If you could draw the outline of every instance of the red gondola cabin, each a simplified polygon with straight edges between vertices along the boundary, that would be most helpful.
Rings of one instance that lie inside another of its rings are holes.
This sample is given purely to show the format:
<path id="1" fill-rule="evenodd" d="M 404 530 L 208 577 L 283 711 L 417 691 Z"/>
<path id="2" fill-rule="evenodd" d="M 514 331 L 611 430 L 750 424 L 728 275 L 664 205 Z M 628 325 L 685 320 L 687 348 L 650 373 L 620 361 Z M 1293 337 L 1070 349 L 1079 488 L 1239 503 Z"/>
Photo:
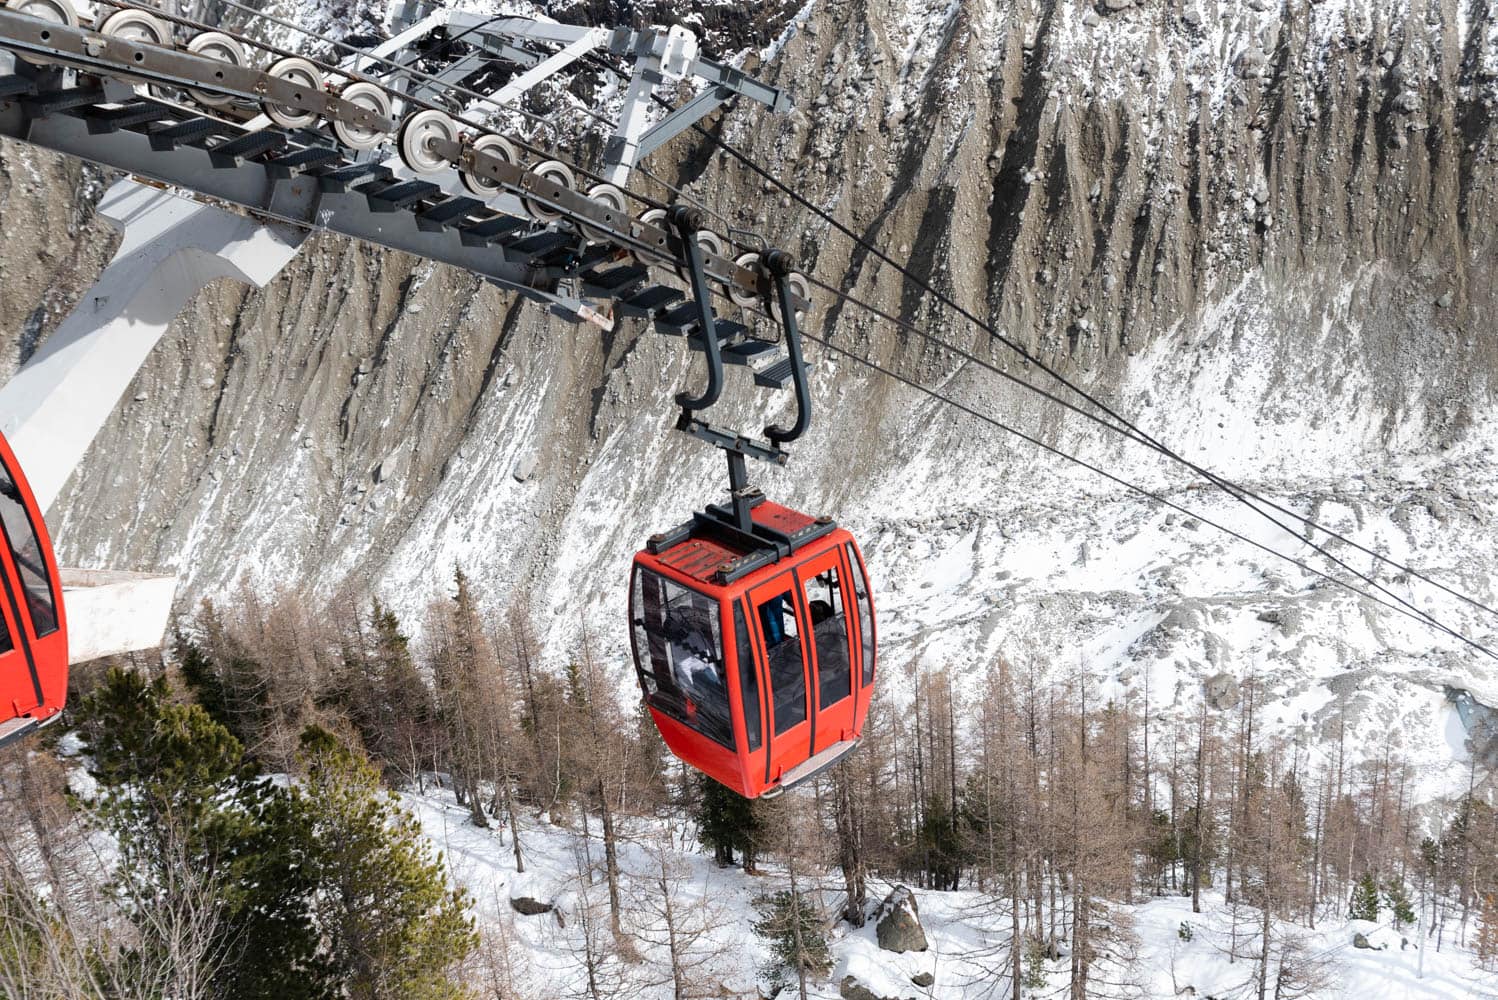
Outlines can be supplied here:
<path id="1" fill-rule="evenodd" d="M 638 676 L 649 711 L 669 749 L 682 760 L 748 798 L 775 795 L 834 763 L 856 745 L 872 699 L 875 667 L 874 610 L 862 556 L 851 534 L 826 519 L 816 519 L 767 501 L 757 500 L 752 512 L 754 538 L 735 538 L 704 515 L 671 533 L 657 536 L 635 556 L 630 596 L 631 635 Z M 755 543 L 765 537 L 782 539 L 778 551 Z"/>
<path id="2" fill-rule="evenodd" d="M 49 538 L 34 497 L 6 440 L 0 435 L 0 530 L 4 544 L 0 546 L 0 669 L 0 746 L 57 717 L 65 702 L 68 673 L 67 639 L 60 580 Z"/>

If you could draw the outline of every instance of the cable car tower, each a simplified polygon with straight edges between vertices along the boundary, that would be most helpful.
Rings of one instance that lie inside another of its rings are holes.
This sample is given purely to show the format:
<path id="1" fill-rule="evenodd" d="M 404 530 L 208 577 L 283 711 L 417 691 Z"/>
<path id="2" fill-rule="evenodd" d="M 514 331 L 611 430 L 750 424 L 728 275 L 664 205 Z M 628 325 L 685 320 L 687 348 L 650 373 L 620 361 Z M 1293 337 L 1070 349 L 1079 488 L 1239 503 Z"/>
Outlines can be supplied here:
<path id="1" fill-rule="evenodd" d="M 105 197 L 99 213 L 123 228 L 122 248 L 85 302 L 0 391 L 0 428 L 29 474 L 38 512 L 51 503 L 174 316 L 208 281 L 227 275 L 262 286 L 292 259 L 309 231 L 325 230 L 467 270 L 570 319 L 610 329 L 623 317 L 637 318 L 703 354 L 706 372 L 701 390 L 680 392 L 678 429 L 725 451 L 731 499 L 652 539 L 638 559 L 671 564 L 683 549 L 711 545 L 719 564 L 695 584 L 723 587 L 758 576 L 837 533 L 835 525 L 770 504 L 749 483 L 748 458 L 785 464 L 787 446 L 807 431 L 812 413 L 798 323 L 810 310 L 809 287 L 790 256 L 754 236 L 736 245 L 709 228 L 701 208 L 681 198 L 668 205 L 629 190 L 639 163 L 725 102 L 739 97 L 782 112 L 786 95 L 700 53 L 687 30 L 586 27 L 512 16 L 488 17 L 416 3 L 397 11 L 390 38 L 362 47 L 321 37 L 233 0 L 218 5 L 259 27 L 274 25 L 335 56 L 316 59 L 168 9 L 125 0 L 103 0 L 89 20 L 68 0 L 8 0 L 0 13 L 0 135 L 128 173 Z M 619 113 L 609 119 L 600 161 L 588 169 L 499 126 L 528 113 L 519 103 L 540 85 L 587 62 L 628 79 Z M 790 784 L 784 767 L 753 785 L 708 765 L 668 729 L 673 718 L 696 719 L 690 677 L 668 649 L 665 662 L 638 665 L 647 700 L 673 750 L 749 795 Z M 795 418 L 750 435 L 708 421 L 733 366 L 746 370 L 758 388 L 793 390 Z M 761 656 L 724 654 L 720 622 L 717 653 L 701 660 L 720 691 L 754 682 L 767 698 L 782 697 Z M 804 718 L 816 726 L 817 645 L 801 648 Z M 793 625 L 767 629 L 776 639 L 813 632 L 811 598 L 787 594 Z M 697 95 L 653 120 L 657 86 L 685 80 Z M 55 695 L 36 712 L 0 704 L 0 725 L 52 717 L 61 704 Z M 775 742 L 777 736 L 746 732 L 742 696 L 733 699 L 740 749 Z M 842 561 L 835 586 L 840 606 L 855 606 L 851 562 Z M 872 617 L 864 627 L 846 624 L 842 645 L 866 642 L 872 671 Z M 856 741 L 862 712 L 844 712 L 838 745 Z M 803 763 L 815 740 L 798 751 L 779 750 L 782 765 Z M 849 537 L 847 559 L 863 565 Z"/>

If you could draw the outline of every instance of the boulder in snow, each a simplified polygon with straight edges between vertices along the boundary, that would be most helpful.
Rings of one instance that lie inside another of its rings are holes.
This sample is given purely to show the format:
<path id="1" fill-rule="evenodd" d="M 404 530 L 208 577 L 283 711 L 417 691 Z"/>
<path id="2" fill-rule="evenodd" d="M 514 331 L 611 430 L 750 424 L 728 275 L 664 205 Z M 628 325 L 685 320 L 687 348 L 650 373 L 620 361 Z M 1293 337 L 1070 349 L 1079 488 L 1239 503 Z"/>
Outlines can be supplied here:
<path id="1" fill-rule="evenodd" d="M 928 971 L 923 971 L 910 978 L 913 984 L 923 989 L 933 987 L 935 980 L 934 974 Z"/>
<path id="2" fill-rule="evenodd" d="M 534 898 L 523 896 L 516 897 L 512 896 L 509 901 L 513 910 L 524 915 L 538 915 L 553 911 L 554 907 L 552 903 L 538 900 Z"/>
<path id="3" fill-rule="evenodd" d="M 902 885 L 895 887 L 880 905 L 875 915 L 877 940 L 880 948 L 898 953 L 927 950 L 928 943 L 919 919 L 918 906 L 913 893 L 909 888 Z"/>
<path id="4" fill-rule="evenodd" d="M 901 998 L 881 996 L 862 983 L 854 976 L 850 974 L 844 977 L 840 982 L 839 993 L 843 1000 L 901 1000 Z"/>
<path id="5" fill-rule="evenodd" d="M 1204 684 L 1204 692 L 1209 705 L 1215 710 L 1224 711 L 1234 708 L 1239 703 L 1240 694 L 1238 681 L 1231 674 L 1223 672 L 1207 678 Z"/>

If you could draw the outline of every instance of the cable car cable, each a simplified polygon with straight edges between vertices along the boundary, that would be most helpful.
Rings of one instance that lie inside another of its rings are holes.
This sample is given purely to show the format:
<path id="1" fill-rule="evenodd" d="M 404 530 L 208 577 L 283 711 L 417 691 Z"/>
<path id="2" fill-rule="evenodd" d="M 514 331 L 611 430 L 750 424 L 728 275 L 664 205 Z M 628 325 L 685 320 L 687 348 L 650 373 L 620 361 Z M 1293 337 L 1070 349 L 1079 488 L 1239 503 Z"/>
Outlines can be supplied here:
<path id="1" fill-rule="evenodd" d="M 1254 500 L 1355 549 L 1393 568 L 1423 581 L 1476 608 L 1498 617 L 1497 609 L 1287 508 L 1180 455 L 1071 381 L 991 325 L 984 322 L 803 197 L 723 139 L 694 123 L 691 128 L 831 225 L 857 245 L 894 268 L 909 281 L 1009 348 L 1116 421 L 1117 426 L 1095 417 L 1095 422 L 1132 438 L 1201 475 L 1214 485 L 1280 527 L 1283 523 L 1248 501 Z M 887 314 L 842 292 L 834 292 L 853 304 L 886 318 Z M 1328 558 L 1356 573 L 1314 541 L 1307 539 L 1306 543 Z M 1042 393 L 1038 386 L 1020 379 L 1020 385 Z M 812 279 L 820 287 L 832 291 L 830 286 Z"/>
<path id="2" fill-rule="evenodd" d="M 1057 395 L 1033 384 L 961 348 L 946 342 L 933 334 L 814 278 L 808 278 L 811 283 L 844 301 L 865 308 L 877 316 L 931 343 L 1104 427 L 1159 452 L 1149 440 L 1130 430 L 1125 430 Z M 1430 613 L 1419 608 L 1310 539 L 1302 539 L 1303 544 L 1308 545 L 1322 556 L 1409 609 L 1434 623 L 1439 624 Z M 1228 491 L 1235 498 L 1276 526 L 1290 534 L 1299 536 L 1289 525 L 1245 499 Z"/>
<path id="3" fill-rule="evenodd" d="M 493 127 L 453 113 L 447 108 L 400 90 L 362 72 L 284 50 L 270 43 L 261 41 L 130 0 L 102 0 L 109 6 L 143 11 L 196 30 L 221 32 L 245 44 L 277 56 L 295 56 L 306 59 L 323 72 L 374 85 L 393 97 L 425 110 L 435 110 L 449 116 L 454 122 L 484 134 L 501 135 L 499 131 Z M 466 96 L 499 109 L 539 118 L 536 114 L 496 101 L 490 96 L 442 81 L 437 77 L 321 35 L 314 31 L 246 6 L 234 0 L 220 0 L 225 4 L 252 14 L 316 40 L 325 42 L 335 47 L 396 68 L 406 75 L 435 84 L 451 92 Z M 607 182 L 602 176 L 579 165 L 567 158 L 512 136 L 505 136 L 518 147 L 536 156 L 563 162 L 581 176 L 599 182 Z M 666 203 L 622 187 L 625 194 L 652 208 L 669 208 Z"/>
<path id="4" fill-rule="evenodd" d="M 1158 493 L 1133 483 L 1095 464 L 1066 452 L 949 396 L 832 343 L 827 338 L 804 331 L 802 336 L 821 345 L 833 353 L 838 354 L 1016 437 L 1066 461 L 1081 467 L 1131 491 L 1202 522 L 1228 535 L 1296 566 L 1302 570 L 1413 620 L 1444 633 L 1497 661 L 1497 653 L 1440 622 L 1374 596 L 1346 581 L 1307 564 L 1296 558 L 1203 515 Z"/>
<path id="5" fill-rule="evenodd" d="M 1035 364 L 1062 384 L 1120 422 L 1127 431 L 1094 417 L 1100 424 L 1141 442 L 1201 474 L 1227 493 L 1284 530 L 1288 530 L 1284 524 L 1247 501 L 1251 497 L 1360 550 L 1387 564 L 1400 569 L 1495 615 L 1497 611 L 1351 540 L 1222 478 L 1178 455 L 1034 357 L 1023 348 L 980 320 L 821 210 L 720 138 L 694 124 L 695 130 L 776 186 L 880 259 L 888 263 L 908 279 L 1018 353 L 1026 360 Z M 223 0 L 226 4 L 351 53 L 396 67 L 400 72 L 437 83 L 450 92 L 464 94 L 503 110 L 512 110 L 511 106 L 501 104 L 486 95 L 438 80 L 433 76 L 335 40 L 289 21 L 255 10 L 233 0 Z M 1444 627 L 1431 616 L 1351 567 L 1314 542 L 1306 540 L 1318 552 L 1425 618 L 1438 627 Z M 371 80 L 376 86 L 410 103 L 446 112 L 446 110 Z M 359 71 L 315 63 L 325 70 L 354 80 L 363 76 Z M 238 39 L 263 50 L 284 55 L 289 54 L 267 43 L 241 37 Z M 176 15 L 165 15 L 177 22 L 212 31 L 209 26 Z M 838 293 L 844 300 L 879 314 L 882 312 L 844 293 Z M 111 5 L 123 8 L 148 9 L 123 0 L 107 0 Z M 454 116 L 461 123 L 485 132 L 493 131 L 488 127 Z M 645 203 L 659 205 L 647 197 L 626 189 L 625 193 Z M 523 142 L 518 144 L 537 155 L 550 155 Z M 578 166 L 579 174 L 601 180 L 600 176 Z M 1023 380 L 1016 380 L 1018 384 L 1042 391 Z M 669 107 L 658 95 L 652 95 L 657 102 Z M 1046 394 L 1048 398 L 1061 402 L 1054 395 Z M 159 15 L 165 13 L 149 8 Z"/>

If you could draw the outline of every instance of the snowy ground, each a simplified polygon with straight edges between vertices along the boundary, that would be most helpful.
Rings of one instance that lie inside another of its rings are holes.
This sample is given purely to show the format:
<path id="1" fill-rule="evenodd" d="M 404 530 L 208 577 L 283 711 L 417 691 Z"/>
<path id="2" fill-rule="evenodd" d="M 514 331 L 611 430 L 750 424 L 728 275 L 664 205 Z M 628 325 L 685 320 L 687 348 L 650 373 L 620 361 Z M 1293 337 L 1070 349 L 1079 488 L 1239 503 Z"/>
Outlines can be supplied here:
<path id="1" fill-rule="evenodd" d="M 606 913 L 604 885 L 587 886 L 577 873 L 602 857 L 596 820 L 589 840 L 575 830 L 538 820 L 525 821 L 521 836 L 527 871 L 517 876 L 509 836 L 473 827 L 448 793 L 404 796 L 433 843 L 445 853 L 456 881 L 473 894 L 477 915 L 501 948 L 515 995 L 543 998 L 581 995 L 585 990 L 583 905 Z M 620 857 L 629 927 L 641 960 L 631 964 L 609 956 L 599 973 L 605 995 L 650 998 L 672 996 L 664 949 L 650 940 L 659 937 L 659 919 L 641 913 L 660 900 L 655 884 L 663 860 L 672 882 L 677 917 L 703 936 L 691 949 L 695 985 L 711 996 L 757 996 L 769 989 L 761 972 L 769 953 L 753 931 L 755 898 L 784 888 L 783 874 L 771 865 L 758 878 L 717 868 L 684 831 L 625 818 Z M 872 923 L 856 932 L 840 924 L 833 934 L 834 972 L 816 986 L 816 997 L 834 999 L 849 974 L 880 997 L 926 997 L 959 1000 L 1006 996 L 1003 969 L 1008 949 L 1008 913 L 979 892 L 918 892 L 919 911 L 931 946 L 927 952 L 896 955 L 878 949 Z M 1402 935 L 1386 925 L 1333 920 L 1312 931 L 1292 925 L 1276 925 L 1276 938 L 1295 937 L 1320 971 L 1326 985 L 1302 996 L 1317 1000 L 1453 1000 L 1498 995 L 1498 977 L 1477 970 L 1471 953 L 1454 946 L 1450 927 L 1443 950 L 1428 949 L 1421 979 L 1418 950 L 1400 947 Z M 1233 928 L 1231 913 L 1218 896 L 1204 900 L 1204 913 L 1192 915 L 1189 899 L 1171 897 L 1118 908 L 1120 925 L 1131 924 L 1138 945 L 1113 949 L 1129 957 L 1123 970 L 1109 970 L 1108 978 L 1127 984 L 1125 995 L 1154 998 L 1183 995 L 1189 985 L 1198 997 L 1252 997 L 1250 960 L 1229 961 Z M 509 900 L 522 897 L 555 904 L 560 914 L 521 915 Z M 1251 953 L 1255 911 L 1243 907 L 1239 914 L 1240 953 Z M 1026 995 L 1051 995 L 1065 984 L 1066 959 L 1048 966 L 1050 985 Z M 1351 938 L 1361 930 L 1379 950 L 1354 949 Z M 929 990 L 914 986 L 911 978 L 926 971 L 936 978 Z M 1178 936 L 1183 920 L 1192 925 L 1190 942 Z"/>

